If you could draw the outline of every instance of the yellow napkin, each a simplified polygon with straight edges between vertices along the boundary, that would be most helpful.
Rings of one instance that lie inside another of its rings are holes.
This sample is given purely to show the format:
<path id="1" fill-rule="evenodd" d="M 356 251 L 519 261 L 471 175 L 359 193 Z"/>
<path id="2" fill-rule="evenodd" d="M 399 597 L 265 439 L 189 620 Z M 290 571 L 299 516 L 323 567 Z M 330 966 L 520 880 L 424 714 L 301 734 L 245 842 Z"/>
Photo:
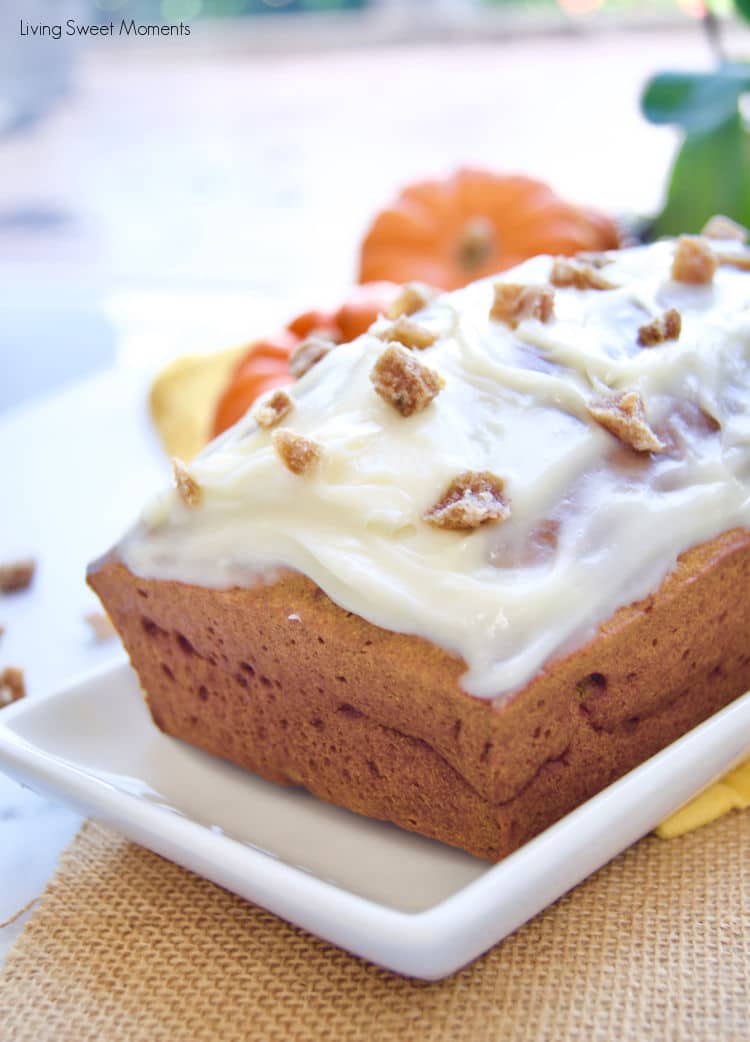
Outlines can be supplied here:
<path id="1" fill-rule="evenodd" d="M 196 354 L 179 357 L 157 375 L 151 387 L 149 402 L 151 415 L 168 455 L 188 461 L 209 441 L 215 408 L 221 394 L 227 385 L 233 369 L 250 345 L 246 344 L 211 354 Z"/>
<path id="2" fill-rule="evenodd" d="M 660 837 L 666 839 L 675 837 L 698 828 L 735 809 L 745 809 L 750 807 L 750 759 L 741 764 L 673 814 L 658 826 L 655 832 Z"/>

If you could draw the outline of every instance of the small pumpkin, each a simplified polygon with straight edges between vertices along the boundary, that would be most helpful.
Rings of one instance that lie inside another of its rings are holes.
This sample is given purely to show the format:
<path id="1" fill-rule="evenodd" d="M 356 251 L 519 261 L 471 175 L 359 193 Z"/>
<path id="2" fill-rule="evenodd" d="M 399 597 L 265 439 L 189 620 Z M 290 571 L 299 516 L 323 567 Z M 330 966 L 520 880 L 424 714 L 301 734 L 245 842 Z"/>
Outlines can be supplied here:
<path id="1" fill-rule="evenodd" d="M 346 343 L 365 332 L 380 314 L 384 313 L 400 291 L 400 286 L 390 282 L 376 282 L 354 287 L 348 299 L 335 311 L 309 310 L 297 316 L 284 328 L 272 336 L 253 343 L 233 370 L 231 377 L 218 402 L 213 421 L 212 436 L 216 436 L 238 421 L 260 395 L 272 389 L 290 384 L 293 380 L 288 364 L 291 353 L 298 344 L 313 334 L 328 337 L 336 343 Z"/>
<path id="2" fill-rule="evenodd" d="M 499 174 L 466 167 L 441 180 L 420 181 L 406 186 L 392 204 L 378 213 L 363 242 L 360 255 L 359 282 L 386 279 L 401 283 L 417 280 L 451 291 L 469 282 L 512 267 L 537 254 L 573 255 L 581 251 L 600 251 L 620 246 L 620 237 L 616 223 L 604 214 L 564 202 L 547 184 L 524 176 Z"/>
<path id="3" fill-rule="evenodd" d="M 300 339 L 284 328 L 273 336 L 254 343 L 236 367 L 217 404 L 211 436 L 216 436 L 237 422 L 245 413 L 254 400 L 265 392 L 290 383 L 292 379 L 288 369 L 288 357 Z"/>
<path id="4" fill-rule="evenodd" d="M 366 332 L 379 315 L 386 312 L 400 292 L 401 286 L 389 281 L 370 281 L 366 286 L 354 286 L 349 296 L 335 313 L 334 322 L 338 335 L 337 340 L 342 343 L 347 343 Z"/>

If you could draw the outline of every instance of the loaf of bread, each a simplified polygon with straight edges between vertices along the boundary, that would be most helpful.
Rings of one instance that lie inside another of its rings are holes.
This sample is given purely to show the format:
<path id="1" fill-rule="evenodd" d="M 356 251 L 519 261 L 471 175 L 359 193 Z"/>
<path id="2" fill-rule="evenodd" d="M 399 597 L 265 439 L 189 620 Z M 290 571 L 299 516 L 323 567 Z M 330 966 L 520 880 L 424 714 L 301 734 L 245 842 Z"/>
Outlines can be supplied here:
<path id="1" fill-rule="evenodd" d="M 121 635 L 160 729 L 281 784 L 301 785 L 325 800 L 497 860 L 750 688 L 750 260 L 731 227 L 721 227 L 722 239 L 693 238 L 572 261 L 537 258 L 507 275 L 428 302 L 415 286 L 363 338 L 322 355 L 289 391 L 274 392 L 189 465 L 175 464 L 176 488 L 151 503 L 117 548 L 90 567 L 89 578 Z"/>

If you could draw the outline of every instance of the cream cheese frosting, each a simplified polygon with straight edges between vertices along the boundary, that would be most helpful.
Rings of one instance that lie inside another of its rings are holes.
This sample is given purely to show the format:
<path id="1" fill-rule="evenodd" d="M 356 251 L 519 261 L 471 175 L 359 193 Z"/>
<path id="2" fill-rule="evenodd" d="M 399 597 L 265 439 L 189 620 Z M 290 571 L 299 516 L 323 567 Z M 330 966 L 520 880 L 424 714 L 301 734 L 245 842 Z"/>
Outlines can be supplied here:
<path id="1" fill-rule="evenodd" d="M 555 288 L 552 319 L 525 318 L 515 328 L 490 318 L 495 282 L 546 284 L 554 261 L 540 256 L 511 271 L 438 298 L 412 318 L 437 336 L 433 346 L 414 354 L 446 382 L 429 406 L 406 418 L 375 393 L 370 374 L 384 350 L 385 317 L 355 342 L 334 349 L 288 390 L 295 406 L 280 425 L 320 445 L 320 461 L 310 474 L 296 475 L 281 463 L 269 430 L 259 427 L 250 413 L 210 445 L 188 466 L 201 501 L 190 507 L 171 489 L 148 505 L 141 520 L 119 545 L 123 562 L 137 575 L 223 588 L 271 580 L 287 567 L 309 575 L 338 605 L 384 628 L 422 636 L 465 659 L 462 687 L 477 698 L 502 699 L 532 678 L 550 658 L 584 643 L 616 609 L 656 590 L 681 552 L 736 526 L 750 526 L 750 272 L 723 263 L 709 285 L 686 285 L 671 279 L 674 241 L 610 253 L 602 272 L 615 289 Z M 502 479 L 511 516 L 469 531 L 442 530 L 423 519 L 457 474 L 488 471 Z M 658 453 L 636 452 L 596 422 L 587 409 L 594 401 L 632 391 L 639 393 L 648 423 L 666 448 Z M 639 346 L 638 329 L 673 307 L 681 312 L 680 338 L 650 347 Z M 740 243 L 720 243 L 722 254 L 742 253 Z"/>

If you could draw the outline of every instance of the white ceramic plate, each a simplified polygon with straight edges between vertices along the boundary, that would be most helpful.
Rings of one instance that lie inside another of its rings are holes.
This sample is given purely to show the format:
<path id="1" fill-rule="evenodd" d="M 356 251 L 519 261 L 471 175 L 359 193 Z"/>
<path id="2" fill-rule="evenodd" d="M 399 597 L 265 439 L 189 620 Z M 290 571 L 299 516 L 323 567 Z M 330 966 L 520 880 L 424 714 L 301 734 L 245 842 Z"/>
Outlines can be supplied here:
<path id="1" fill-rule="evenodd" d="M 11 776 L 46 794 L 54 794 L 151 849 L 349 951 L 399 973 L 427 979 L 440 979 L 470 962 L 652 828 L 657 822 L 750 752 L 750 693 L 619 781 L 496 866 L 488 865 L 443 845 L 327 805 L 301 791 L 279 788 L 162 734 L 151 723 L 132 670 L 124 665 L 84 680 L 58 694 L 20 702 L 0 713 L 0 764 Z"/>

